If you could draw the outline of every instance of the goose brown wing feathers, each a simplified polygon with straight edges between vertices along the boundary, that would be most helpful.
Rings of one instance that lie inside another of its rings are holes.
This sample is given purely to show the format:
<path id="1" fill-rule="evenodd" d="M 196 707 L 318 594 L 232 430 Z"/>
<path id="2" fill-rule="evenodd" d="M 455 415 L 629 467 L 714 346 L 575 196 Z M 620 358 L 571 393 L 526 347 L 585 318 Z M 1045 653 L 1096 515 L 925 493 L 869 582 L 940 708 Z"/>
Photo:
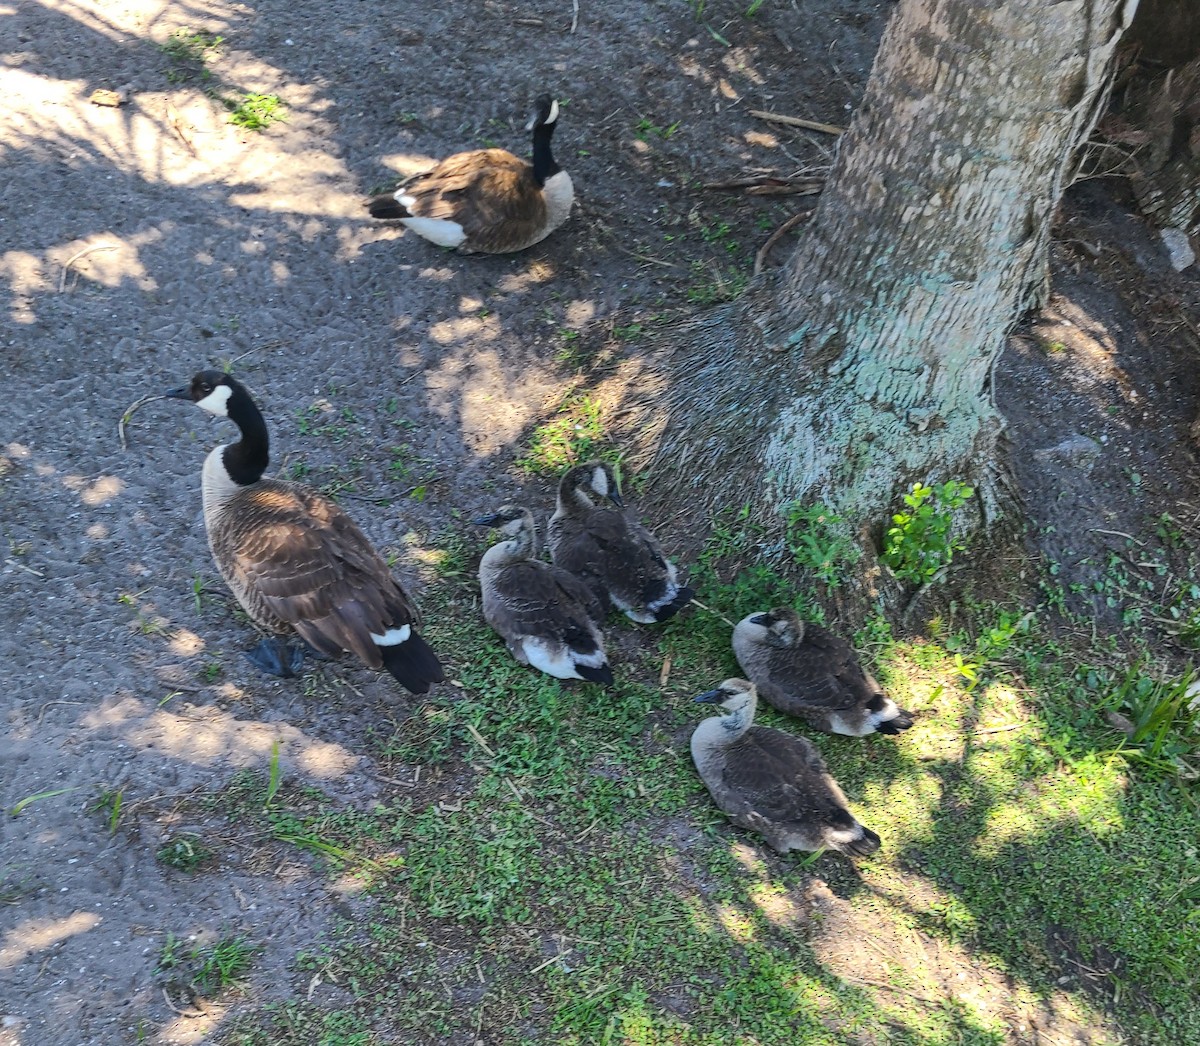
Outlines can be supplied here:
<path id="1" fill-rule="evenodd" d="M 618 590 L 630 604 L 643 605 L 663 597 L 669 568 L 656 541 L 644 527 L 632 522 L 619 512 L 596 508 L 581 519 L 569 516 L 562 518 L 560 535 L 553 552 L 556 564 L 583 580 L 606 601 L 609 589 Z"/>
<path id="2" fill-rule="evenodd" d="M 545 224 L 547 217 L 545 200 L 534 180 L 531 166 L 504 149 L 474 150 L 447 158 L 430 171 L 411 180 L 403 190 L 414 200 L 407 209 L 412 216 L 453 221 L 461 226 L 469 242 L 486 249 L 501 229 L 505 241 L 520 239 L 523 229 L 531 236 Z"/>
<path id="3" fill-rule="evenodd" d="M 289 626 L 321 652 L 333 656 L 349 650 L 373 668 L 382 666 L 381 654 L 369 634 L 383 634 L 393 628 L 420 624 L 418 611 L 354 521 L 334 503 L 308 490 L 280 483 L 263 483 L 242 495 L 231 526 L 222 528 L 217 558 L 230 571 L 229 582 L 250 613 L 264 623 Z"/>
<path id="4" fill-rule="evenodd" d="M 599 649 L 595 640 L 595 626 L 599 621 L 600 607 L 591 590 L 580 580 L 539 561 L 531 560 L 512 564 L 506 568 L 504 576 L 504 591 L 500 593 L 506 618 L 506 628 L 515 634 L 533 636 L 557 635 L 567 644 L 583 653 L 589 653 Z"/>
<path id="5" fill-rule="evenodd" d="M 842 807 L 827 785 L 825 764 L 815 747 L 802 739 L 773 730 L 754 726 L 727 748 L 722 780 L 729 796 L 737 796 L 743 807 L 741 811 L 729 811 L 762 818 L 777 825 L 792 822 L 816 823 L 821 825 L 840 824 L 843 818 Z"/>

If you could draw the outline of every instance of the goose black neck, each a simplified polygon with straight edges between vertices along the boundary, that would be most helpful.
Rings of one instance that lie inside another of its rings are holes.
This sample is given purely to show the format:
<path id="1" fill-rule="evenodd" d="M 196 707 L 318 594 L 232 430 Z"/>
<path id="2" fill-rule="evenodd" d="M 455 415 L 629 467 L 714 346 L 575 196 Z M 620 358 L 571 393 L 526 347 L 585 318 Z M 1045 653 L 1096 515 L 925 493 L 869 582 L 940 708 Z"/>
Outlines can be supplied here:
<path id="1" fill-rule="evenodd" d="M 264 419 L 253 399 L 243 386 L 233 382 L 233 392 L 227 403 L 227 415 L 238 427 L 243 437 L 239 441 L 226 447 L 223 456 L 223 462 L 231 479 L 239 485 L 250 485 L 260 480 L 269 463 L 269 440 L 267 427 Z"/>
<path id="2" fill-rule="evenodd" d="M 561 168 L 556 162 L 552 154 L 551 141 L 556 124 L 536 126 L 533 132 L 532 167 L 534 179 L 538 186 L 543 186 L 546 180 L 559 172 Z"/>

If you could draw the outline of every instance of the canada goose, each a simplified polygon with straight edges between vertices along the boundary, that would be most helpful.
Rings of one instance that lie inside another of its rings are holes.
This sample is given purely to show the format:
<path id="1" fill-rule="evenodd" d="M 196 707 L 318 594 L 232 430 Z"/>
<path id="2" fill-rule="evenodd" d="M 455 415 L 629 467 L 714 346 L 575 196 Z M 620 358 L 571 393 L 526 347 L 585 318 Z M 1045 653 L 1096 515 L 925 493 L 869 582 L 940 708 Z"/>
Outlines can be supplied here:
<path id="1" fill-rule="evenodd" d="M 912 726 L 912 715 L 888 698 L 874 678 L 864 670 L 850 644 L 818 625 L 804 621 L 790 607 L 777 607 L 766 613 L 750 614 L 735 626 L 731 643 L 739 664 L 767 703 L 786 713 L 801 717 L 822 731 L 858 737 L 877 732 L 893 735 Z"/>
<path id="2" fill-rule="evenodd" d="M 431 171 L 411 177 L 392 194 L 377 195 L 367 203 L 371 216 L 381 219 L 397 219 L 422 237 L 438 245 L 466 252 L 505 253 L 520 251 L 544 239 L 567 219 L 575 194 L 570 176 L 553 160 L 551 141 L 559 114 L 558 103 L 547 94 L 537 97 L 534 114 L 526 129 L 532 131 L 532 164 L 498 147 L 458 153 L 440 162 Z"/>
<path id="3" fill-rule="evenodd" d="M 623 505 L 613 468 L 603 461 L 593 461 L 572 468 L 560 479 L 556 510 L 548 525 L 548 541 L 554 563 L 585 581 L 607 608 L 609 601 L 636 623 L 652 623 L 667 620 L 690 602 L 694 592 L 677 581 L 676 568 L 664 555 L 657 539 L 641 524 L 619 511 Z M 598 506 L 589 495 L 610 500 L 617 509 Z"/>
<path id="4" fill-rule="evenodd" d="M 603 609 L 584 583 L 566 571 L 538 559 L 537 535 L 532 515 L 527 509 L 507 504 L 494 513 L 474 520 L 477 525 L 499 527 L 505 538 L 488 549 L 482 557 L 479 570 L 484 616 L 489 625 L 501 636 L 516 660 L 560 679 L 578 679 L 606 684 L 614 682 L 606 656 L 603 637 L 598 625 Z"/>
<path id="5" fill-rule="evenodd" d="M 288 677 L 300 669 L 305 649 L 288 646 L 282 637 L 293 631 L 320 655 L 335 656 L 349 650 L 371 668 L 385 668 L 412 693 L 423 694 L 444 676 L 436 655 L 415 630 L 421 624 L 420 612 L 359 528 L 339 506 L 303 485 L 262 477 L 269 460 L 267 427 L 258 406 L 241 382 L 214 369 L 197 372 L 189 385 L 166 394 L 171 398 L 190 400 L 208 412 L 231 419 L 242 432 L 239 442 L 217 446 L 207 455 L 202 472 L 203 510 L 210 548 L 222 576 L 251 619 L 278 638 L 265 641 L 246 656 L 265 672 Z"/>
<path id="6" fill-rule="evenodd" d="M 836 849 L 850 856 L 865 857 L 879 848 L 880 837 L 857 821 L 848 810 L 845 796 L 829 773 L 817 749 L 808 740 L 774 729 L 752 725 L 757 703 L 756 687 L 744 679 L 730 678 L 715 689 L 697 696 L 694 701 L 721 705 L 726 714 L 705 719 L 695 728 L 690 742 L 694 764 L 718 807 L 736 824 L 761 834 L 775 851 Z"/>

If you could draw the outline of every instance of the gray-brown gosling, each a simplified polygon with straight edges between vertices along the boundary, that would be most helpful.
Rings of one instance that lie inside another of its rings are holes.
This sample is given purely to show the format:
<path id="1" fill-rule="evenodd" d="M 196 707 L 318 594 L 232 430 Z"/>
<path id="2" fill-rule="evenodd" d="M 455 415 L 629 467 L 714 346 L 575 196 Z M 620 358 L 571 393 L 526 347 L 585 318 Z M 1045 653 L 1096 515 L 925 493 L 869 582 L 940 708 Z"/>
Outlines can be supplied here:
<path id="1" fill-rule="evenodd" d="M 610 603 L 638 624 L 666 621 L 690 602 L 695 592 L 678 581 L 676 567 L 665 556 L 657 539 L 647 528 L 621 511 L 623 503 L 613 468 L 603 461 L 592 461 L 568 469 L 559 483 L 556 509 L 548 525 L 548 542 L 554 563 L 585 581 L 607 609 Z M 603 500 L 611 502 L 615 509 L 597 503 Z"/>
<path id="2" fill-rule="evenodd" d="M 475 524 L 499 528 L 504 538 L 484 552 L 479 570 L 484 618 L 503 640 L 517 661 L 560 679 L 578 679 L 605 684 L 614 682 L 598 623 L 602 614 L 601 606 L 584 583 L 563 569 L 539 560 L 536 528 L 530 511 L 518 506 L 504 505 L 494 513 L 474 520 Z"/>
<path id="3" fill-rule="evenodd" d="M 719 705 L 725 713 L 701 721 L 691 736 L 692 758 L 716 805 L 737 825 L 759 833 L 775 851 L 834 849 L 853 857 L 865 857 L 879 848 L 880 837 L 857 821 L 847 808 L 847 801 L 815 747 L 805 739 L 770 728 L 752 725 L 758 699 L 754 683 L 731 677 L 716 688 L 696 697 L 694 701 Z"/>
<path id="4" fill-rule="evenodd" d="M 818 625 L 802 620 L 794 609 L 779 606 L 767 612 L 748 615 L 735 626 L 731 642 L 739 664 L 766 702 L 778 710 L 806 719 L 811 725 L 826 732 L 858 737 L 873 733 L 896 734 L 912 726 L 912 716 L 887 696 L 873 677 L 863 669 L 855 652 L 847 642 Z"/>
<path id="5" fill-rule="evenodd" d="M 190 384 L 167 394 L 170 398 L 188 400 L 212 414 L 232 420 L 242 433 L 239 442 L 215 447 L 206 458 L 202 474 L 203 511 L 210 548 L 222 576 L 243 608 L 258 625 L 275 635 L 246 656 L 267 673 L 288 677 L 300 669 L 305 648 L 287 644 L 285 637 L 294 633 L 319 654 L 334 657 L 349 651 L 371 668 L 385 668 L 407 689 L 420 695 L 445 677 L 437 656 L 416 631 L 421 622 L 417 607 L 354 521 L 336 504 L 303 485 L 263 477 L 269 461 L 268 428 L 258 407 L 242 383 L 218 370 L 197 372 Z"/>
<path id="6" fill-rule="evenodd" d="M 494 148 L 462 152 L 445 159 L 428 172 L 414 176 L 393 193 L 375 196 L 367 205 L 373 218 L 395 219 L 433 243 L 465 252 L 506 253 L 524 250 L 545 238 L 568 218 L 575 196 L 570 176 L 556 163 L 550 146 L 559 115 L 558 103 L 545 93 L 536 100 L 534 114 L 526 129 L 533 132 L 532 163 L 521 159 L 506 150 Z"/>

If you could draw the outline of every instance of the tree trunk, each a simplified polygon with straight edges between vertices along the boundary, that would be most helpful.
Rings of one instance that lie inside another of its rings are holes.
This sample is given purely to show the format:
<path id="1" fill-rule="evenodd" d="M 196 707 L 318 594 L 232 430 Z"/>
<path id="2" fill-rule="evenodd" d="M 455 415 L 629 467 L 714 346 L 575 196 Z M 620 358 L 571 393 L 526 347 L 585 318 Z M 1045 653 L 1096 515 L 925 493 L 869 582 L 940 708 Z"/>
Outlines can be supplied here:
<path id="1" fill-rule="evenodd" d="M 792 501 L 826 504 L 864 531 L 881 527 L 913 481 L 963 479 L 976 484 L 987 519 L 1001 502 L 996 450 L 1003 424 L 991 400 L 990 371 L 1011 325 L 1045 288 L 1050 219 L 1104 100 L 1113 51 L 1137 4 L 1133 0 L 902 0 L 882 39 L 862 103 L 845 135 L 817 211 L 791 261 L 775 278 L 758 282 L 739 303 L 697 319 L 683 335 L 663 377 L 661 400 L 646 400 L 638 421 L 656 460 L 653 492 L 739 506 L 750 499 L 775 512 Z"/>

